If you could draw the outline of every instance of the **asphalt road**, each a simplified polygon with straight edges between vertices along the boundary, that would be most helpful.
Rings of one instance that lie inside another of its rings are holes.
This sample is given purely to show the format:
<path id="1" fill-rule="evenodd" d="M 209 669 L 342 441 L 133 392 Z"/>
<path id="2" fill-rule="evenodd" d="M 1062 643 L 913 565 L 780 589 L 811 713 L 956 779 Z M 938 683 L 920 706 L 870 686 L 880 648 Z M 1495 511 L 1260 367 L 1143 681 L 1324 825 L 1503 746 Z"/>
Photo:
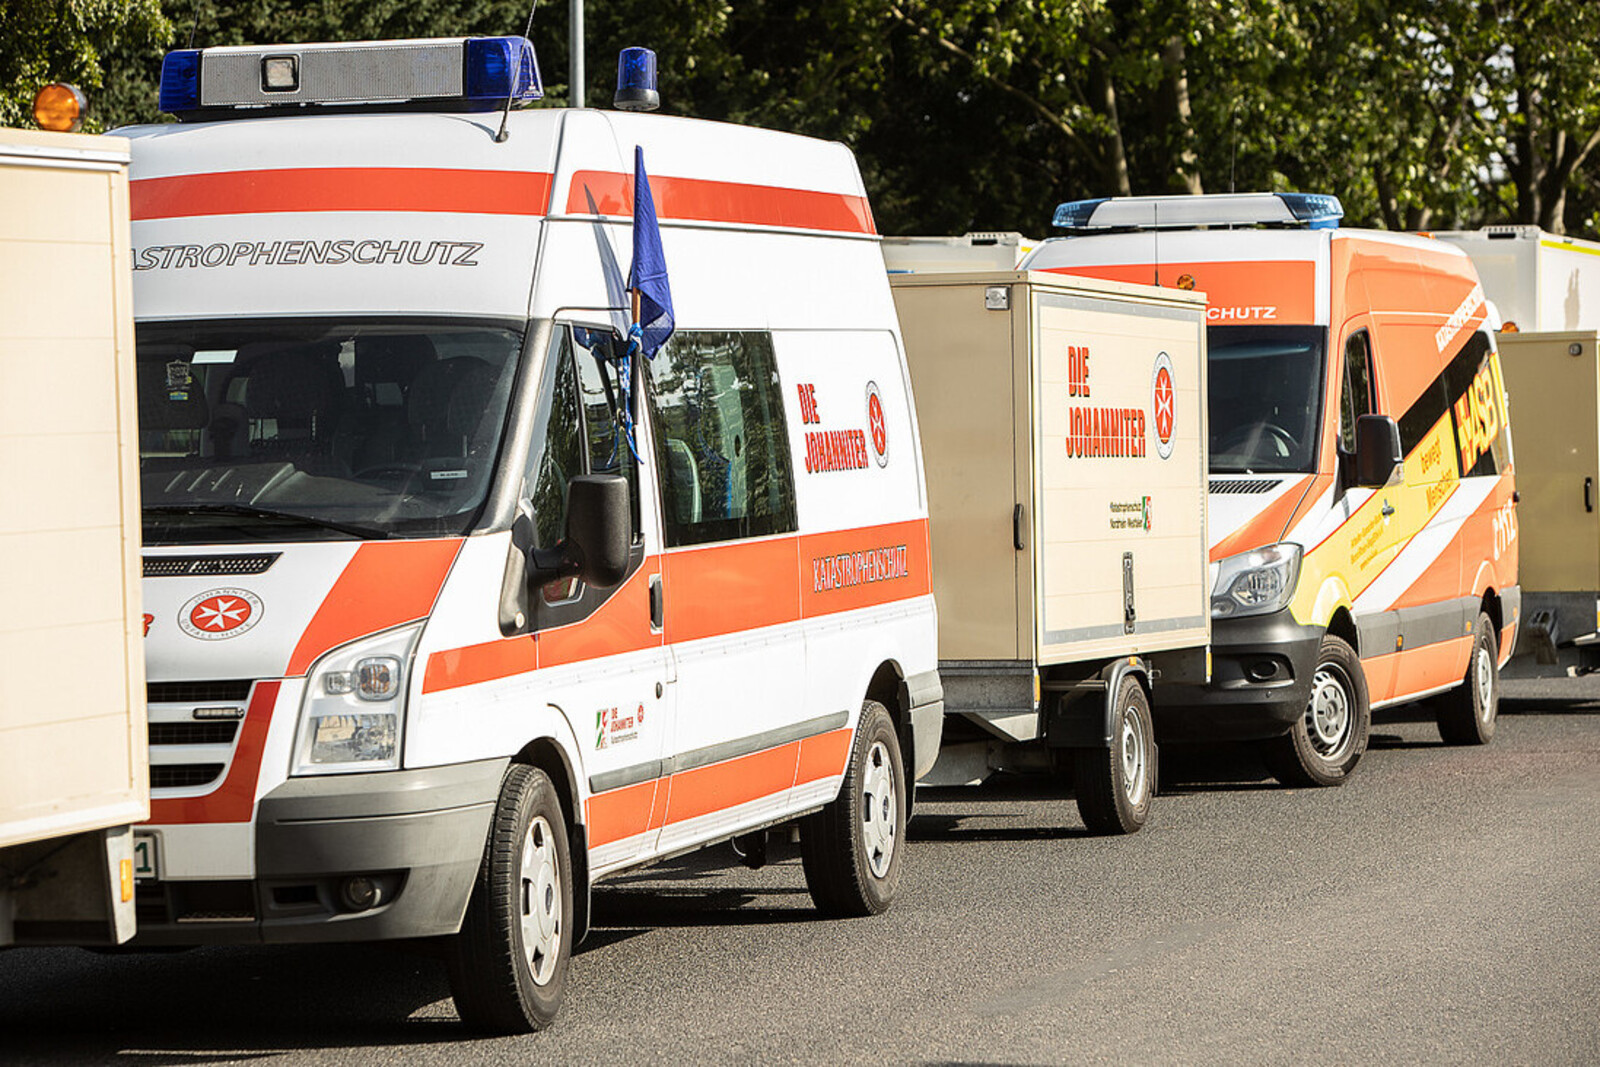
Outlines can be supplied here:
<path id="1" fill-rule="evenodd" d="M 112 957 L 65 949 L 0 952 L 0 1064 L 123 1063 L 144 1067 L 254 1061 L 280 1064 L 753 1062 L 1078 1063 L 1600 1063 L 1600 682 L 1516 685 L 1491 747 L 1443 748 L 1430 721 L 1382 716 L 1358 775 L 1342 790 L 1283 790 L 1243 751 L 1164 756 L 1172 781 L 1143 832 L 1117 840 L 1086 837 L 1071 799 L 1042 779 L 923 794 L 912 827 L 901 896 L 886 916 L 852 921 L 815 920 L 795 858 L 756 871 L 716 866 L 723 849 L 650 869 L 597 890 L 598 929 L 577 954 L 565 1010 L 553 1030 L 523 1039 L 477 1039 L 459 1029 L 440 964 L 424 955 L 380 947 L 199 950 Z"/>

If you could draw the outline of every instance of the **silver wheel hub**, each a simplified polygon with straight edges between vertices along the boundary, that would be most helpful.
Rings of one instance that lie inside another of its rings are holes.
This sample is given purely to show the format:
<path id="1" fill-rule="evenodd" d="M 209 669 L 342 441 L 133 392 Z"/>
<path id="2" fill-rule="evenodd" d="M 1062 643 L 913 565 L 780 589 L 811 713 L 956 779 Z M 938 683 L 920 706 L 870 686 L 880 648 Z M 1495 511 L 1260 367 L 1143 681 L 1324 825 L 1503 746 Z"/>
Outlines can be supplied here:
<path id="1" fill-rule="evenodd" d="M 1144 721 L 1134 706 L 1130 705 L 1122 712 L 1118 756 L 1121 761 L 1123 793 L 1129 804 L 1136 807 L 1143 802 L 1148 792 L 1149 742 L 1144 726 Z"/>
<path id="2" fill-rule="evenodd" d="M 1322 665 L 1315 673 L 1311 695 L 1305 718 L 1308 736 L 1314 750 L 1323 758 L 1330 759 L 1340 755 L 1349 742 L 1352 718 L 1351 697 L 1339 674 L 1327 665 Z"/>
<path id="3" fill-rule="evenodd" d="M 1480 646 L 1475 653 L 1475 681 L 1478 699 L 1478 715 L 1485 724 L 1492 719 L 1495 711 L 1494 698 L 1494 665 L 1488 649 Z"/>
<path id="4" fill-rule="evenodd" d="M 520 924 L 523 950 L 534 982 L 542 986 L 550 980 L 559 956 L 563 934 L 562 891 L 555 839 L 550 825 L 543 816 L 534 818 L 524 839 L 519 870 Z"/>
<path id="5" fill-rule="evenodd" d="M 880 878 L 886 875 L 893 857 L 896 841 L 897 806 L 891 757 L 886 745 L 876 741 L 868 752 L 862 788 L 863 842 L 868 865 L 873 875 Z"/>

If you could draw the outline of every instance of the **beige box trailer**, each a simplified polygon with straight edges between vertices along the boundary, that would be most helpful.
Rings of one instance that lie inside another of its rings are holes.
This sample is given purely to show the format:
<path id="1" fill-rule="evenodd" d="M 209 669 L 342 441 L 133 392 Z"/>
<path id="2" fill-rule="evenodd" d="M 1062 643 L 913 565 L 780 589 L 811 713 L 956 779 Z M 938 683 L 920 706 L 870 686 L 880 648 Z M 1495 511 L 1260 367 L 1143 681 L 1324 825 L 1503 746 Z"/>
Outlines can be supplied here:
<path id="1" fill-rule="evenodd" d="M 1600 534 L 1600 332 L 1589 330 L 1541 333 L 1502 333 L 1496 336 L 1508 400 L 1516 430 L 1514 459 L 1519 500 L 1516 529 L 1500 533 L 1520 539 L 1520 569 L 1527 640 L 1520 646 L 1531 651 L 1542 666 L 1558 663 L 1585 671 L 1600 667 Z"/>
<path id="2" fill-rule="evenodd" d="M 140 588 L 139 515 L 126 140 L 0 129 L 0 665 L 0 944 L 122 942 L 132 935 L 134 867 L 130 824 L 147 818 L 149 806 Z"/>
<path id="3" fill-rule="evenodd" d="M 1209 569 L 1206 528 L 1207 417 L 1204 295 L 1038 272 L 900 274 L 891 278 L 913 382 L 929 483 L 930 533 L 946 713 L 943 755 L 929 782 L 949 784 L 979 780 L 992 770 L 1066 761 L 1073 766 L 1080 809 L 1093 830 L 1124 833 L 1141 825 L 1155 784 L 1156 753 L 1148 710 L 1149 688 L 1162 670 L 1204 674 L 1209 631 Z"/>

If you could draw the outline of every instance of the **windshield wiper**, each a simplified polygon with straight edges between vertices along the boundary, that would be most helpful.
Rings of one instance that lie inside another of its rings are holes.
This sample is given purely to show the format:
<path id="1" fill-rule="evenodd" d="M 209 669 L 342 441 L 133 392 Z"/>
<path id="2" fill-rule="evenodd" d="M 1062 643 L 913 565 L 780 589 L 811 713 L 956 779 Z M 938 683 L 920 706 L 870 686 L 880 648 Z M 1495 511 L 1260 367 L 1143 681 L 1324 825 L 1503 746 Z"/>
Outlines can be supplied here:
<path id="1" fill-rule="evenodd" d="M 299 514 L 239 504 L 196 504 L 178 505 L 153 505 L 142 508 L 145 515 L 168 515 L 200 518 L 219 515 L 245 517 L 327 529 L 363 539 L 388 539 L 391 535 L 384 530 Z"/>

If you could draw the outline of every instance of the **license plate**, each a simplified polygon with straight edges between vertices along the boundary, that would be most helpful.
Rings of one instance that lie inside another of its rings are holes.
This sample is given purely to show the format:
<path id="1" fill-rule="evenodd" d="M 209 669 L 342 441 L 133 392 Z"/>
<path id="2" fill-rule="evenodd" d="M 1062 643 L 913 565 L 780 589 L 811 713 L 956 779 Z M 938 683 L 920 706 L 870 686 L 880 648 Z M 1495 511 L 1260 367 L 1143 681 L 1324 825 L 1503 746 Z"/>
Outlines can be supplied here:
<path id="1" fill-rule="evenodd" d="M 133 843 L 134 876 L 139 882 L 159 879 L 159 859 L 157 834 L 149 833 L 135 833 Z"/>

